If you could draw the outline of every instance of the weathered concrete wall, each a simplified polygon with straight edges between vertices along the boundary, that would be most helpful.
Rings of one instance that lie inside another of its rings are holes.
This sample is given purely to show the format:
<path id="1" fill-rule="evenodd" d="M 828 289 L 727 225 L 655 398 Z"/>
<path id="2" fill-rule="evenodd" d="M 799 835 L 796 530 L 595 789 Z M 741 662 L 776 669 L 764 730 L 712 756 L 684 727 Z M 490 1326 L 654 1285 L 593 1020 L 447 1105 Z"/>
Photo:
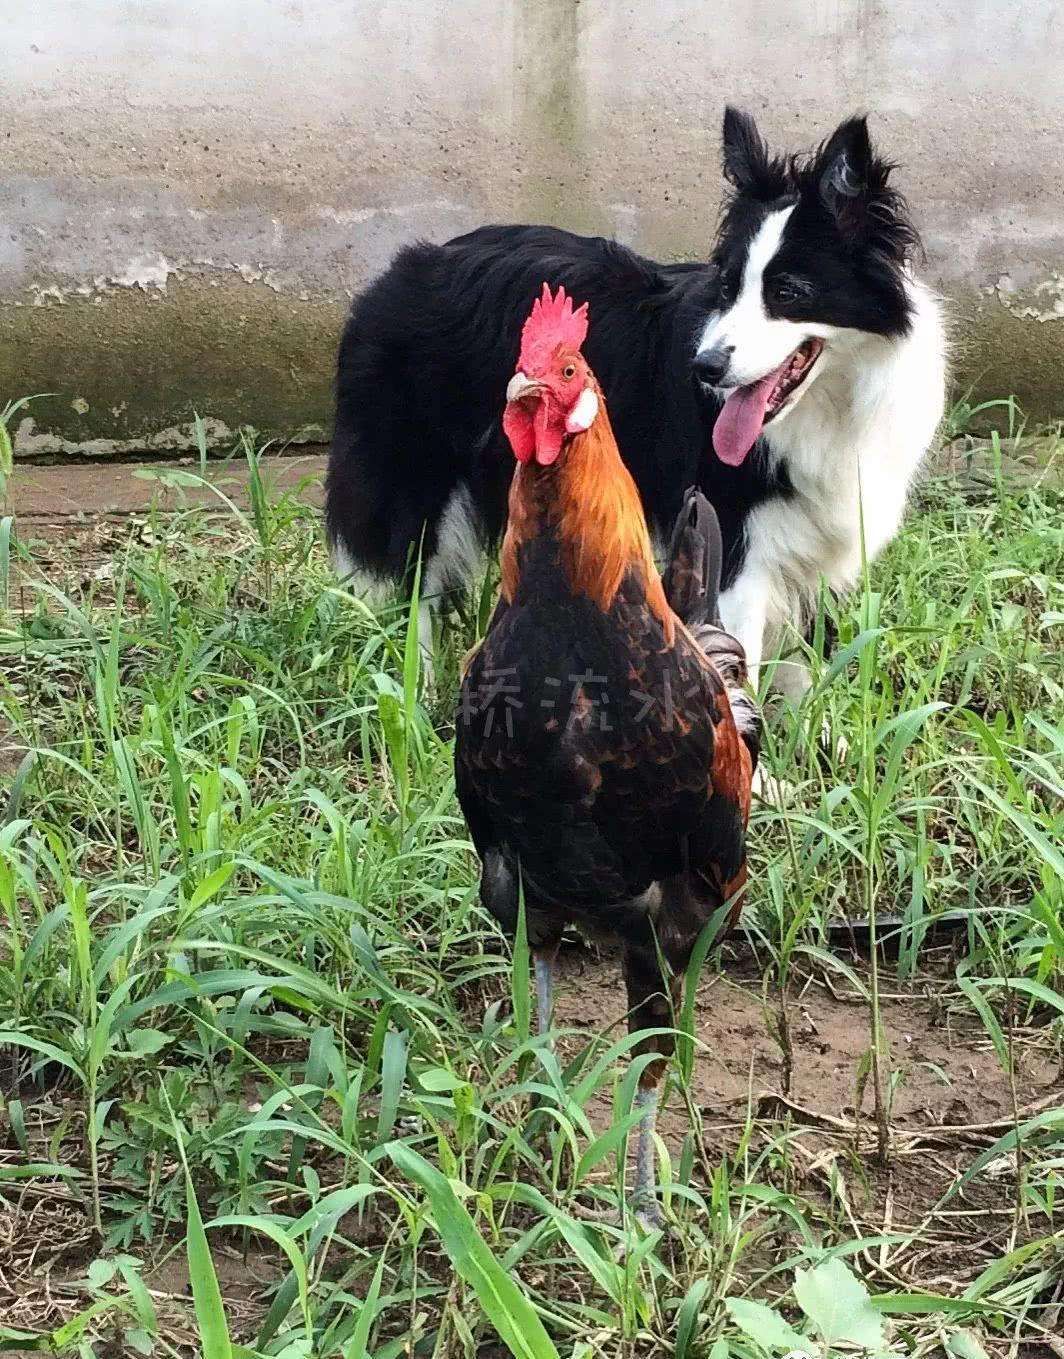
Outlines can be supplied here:
<path id="1" fill-rule="evenodd" d="M 954 299 L 960 373 L 988 395 L 1015 392 L 1035 416 L 1064 414 L 1064 217 L 1059 181 L 1064 135 L 1064 5 L 1035 0 L 1018 9 L 996 0 L 817 0 L 802 6 L 755 0 L 724 7 L 697 0 L 84 0 L 6 0 L 0 57 L 0 398 L 47 390 L 18 434 L 21 451 L 111 450 L 180 444 L 197 409 L 219 435 L 245 421 L 276 434 L 327 427 L 335 342 L 350 293 L 410 237 L 443 238 L 486 220 L 543 220 L 612 234 L 658 256 L 700 256 L 710 240 L 718 199 L 717 127 L 726 99 L 752 109 L 773 141 L 792 149 L 815 140 L 853 109 L 868 109 L 925 231 L 931 277 Z"/>

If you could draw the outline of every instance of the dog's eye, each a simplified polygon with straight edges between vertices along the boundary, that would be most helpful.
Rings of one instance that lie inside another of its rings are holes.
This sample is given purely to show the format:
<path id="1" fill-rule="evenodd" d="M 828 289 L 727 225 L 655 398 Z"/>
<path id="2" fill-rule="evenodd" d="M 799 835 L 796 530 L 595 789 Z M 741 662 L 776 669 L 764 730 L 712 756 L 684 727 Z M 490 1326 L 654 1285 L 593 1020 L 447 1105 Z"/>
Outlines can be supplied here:
<path id="1" fill-rule="evenodd" d="M 771 282 L 768 286 L 768 292 L 771 301 L 784 305 L 798 301 L 808 293 L 808 289 L 801 281 L 790 279 L 782 279 Z"/>
<path id="2" fill-rule="evenodd" d="M 570 363 L 565 366 L 562 373 L 563 378 L 567 381 L 571 380 L 575 375 L 576 370 L 575 365 Z"/>

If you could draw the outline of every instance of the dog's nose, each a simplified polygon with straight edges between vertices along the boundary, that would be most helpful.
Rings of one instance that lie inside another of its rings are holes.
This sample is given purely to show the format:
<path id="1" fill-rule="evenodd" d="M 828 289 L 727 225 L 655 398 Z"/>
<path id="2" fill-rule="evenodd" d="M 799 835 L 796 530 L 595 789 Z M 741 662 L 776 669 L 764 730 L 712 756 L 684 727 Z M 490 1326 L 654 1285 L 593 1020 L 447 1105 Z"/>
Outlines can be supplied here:
<path id="1" fill-rule="evenodd" d="M 733 345 L 717 345 L 710 349 L 701 351 L 695 356 L 694 369 L 699 380 L 710 385 L 717 385 L 727 374 L 734 349 Z"/>

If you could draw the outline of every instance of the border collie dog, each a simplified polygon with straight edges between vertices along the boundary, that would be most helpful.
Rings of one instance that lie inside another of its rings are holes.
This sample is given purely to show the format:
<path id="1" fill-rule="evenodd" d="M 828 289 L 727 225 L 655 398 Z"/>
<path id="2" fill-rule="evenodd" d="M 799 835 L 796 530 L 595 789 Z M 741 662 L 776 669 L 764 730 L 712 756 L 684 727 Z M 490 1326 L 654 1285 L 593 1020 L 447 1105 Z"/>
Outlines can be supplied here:
<path id="1" fill-rule="evenodd" d="M 946 347 L 938 303 L 910 270 L 919 243 L 902 198 L 888 183 L 892 166 L 873 151 L 864 117 L 847 120 L 810 156 L 773 157 L 750 117 L 728 108 L 723 124 L 723 169 L 729 187 L 711 263 L 659 265 L 611 241 L 535 226 L 487 226 L 442 245 L 412 244 L 355 301 L 339 352 L 336 431 L 328 475 L 326 516 L 341 573 L 409 583 L 411 564 L 422 551 L 422 596 L 426 601 L 466 584 L 504 525 L 513 462 L 500 429 L 506 386 L 514 370 L 522 322 L 545 281 L 590 306 L 587 358 L 602 386 L 622 454 L 637 483 L 658 542 L 669 532 L 688 486 L 697 485 L 716 507 L 725 543 L 721 621 L 744 645 L 755 686 L 759 665 L 774 658 L 790 627 L 806 628 L 821 578 L 837 593 L 853 587 L 860 573 L 862 524 L 869 559 L 886 545 L 899 528 L 911 480 L 937 428 L 944 402 Z M 796 697 L 809 684 L 804 664 L 791 661 L 775 669 L 776 687 Z"/>

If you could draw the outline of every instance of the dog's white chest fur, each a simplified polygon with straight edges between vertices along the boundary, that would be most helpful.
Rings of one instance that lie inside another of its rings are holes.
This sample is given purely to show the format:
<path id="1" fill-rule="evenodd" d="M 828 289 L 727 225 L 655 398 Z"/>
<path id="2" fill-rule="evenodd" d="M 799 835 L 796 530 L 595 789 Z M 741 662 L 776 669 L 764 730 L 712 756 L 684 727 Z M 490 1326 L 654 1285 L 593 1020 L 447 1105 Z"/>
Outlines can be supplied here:
<path id="1" fill-rule="evenodd" d="M 739 575 L 720 600 L 724 625 L 744 642 L 752 672 L 775 652 L 787 624 L 800 618 L 803 606 L 815 598 L 821 575 L 832 590 L 849 591 L 860 577 L 862 519 L 866 554 L 871 560 L 898 532 L 914 475 L 935 434 L 944 403 L 945 345 L 939 304 L 921 284 L 908 283 L 914 309 L 912 330 L 903 340 L 888 340 L 854 331 L 837 331 L 821 359 L 816 377 L 795 407 L 765 431 L 770 457 L 784 462 L 795 494 L 771 499 L 752 511 L 746 524 L 746 552 Z M 776 679 L 783 690 L 798 693 L 807 683 L 803 666 L 780 666 Z"/>

